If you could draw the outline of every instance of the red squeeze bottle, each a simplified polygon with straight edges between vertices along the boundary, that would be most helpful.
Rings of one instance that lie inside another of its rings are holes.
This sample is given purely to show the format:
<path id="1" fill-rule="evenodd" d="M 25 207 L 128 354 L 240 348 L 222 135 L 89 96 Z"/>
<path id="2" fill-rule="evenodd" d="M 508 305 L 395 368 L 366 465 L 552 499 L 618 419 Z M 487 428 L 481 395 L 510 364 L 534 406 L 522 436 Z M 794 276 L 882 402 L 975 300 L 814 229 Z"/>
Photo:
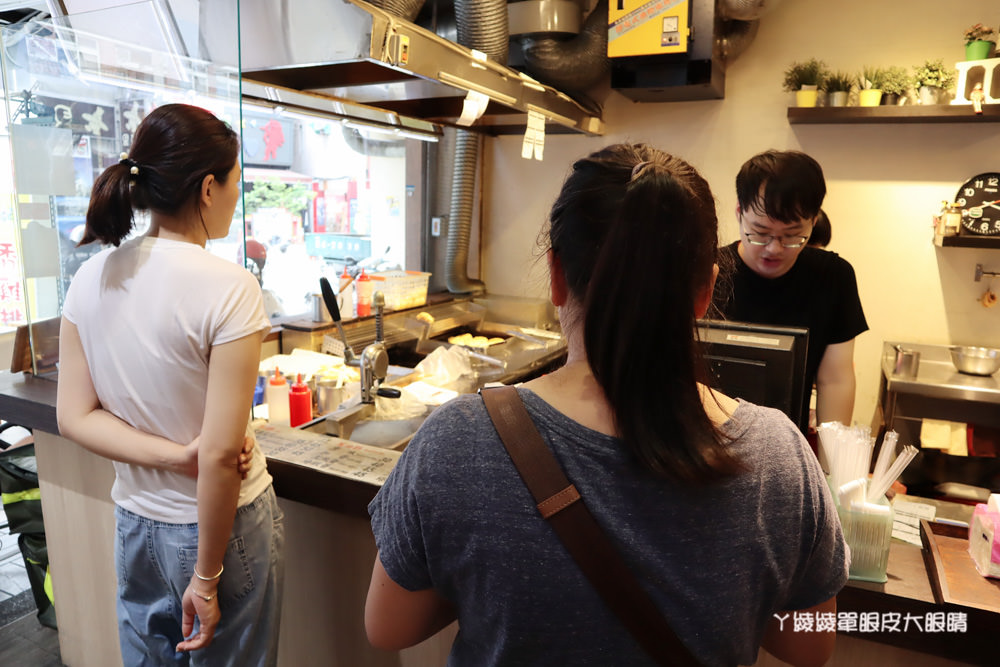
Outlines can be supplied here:
<path id="1" fill-rule="evenodd" d="M 298 373 L 296 382 L 291 385 L 289 392 L 290 426 L 295 427 L 312 420 L 312 401 L 310 388 L 303 382 L 301 373 Z"/>

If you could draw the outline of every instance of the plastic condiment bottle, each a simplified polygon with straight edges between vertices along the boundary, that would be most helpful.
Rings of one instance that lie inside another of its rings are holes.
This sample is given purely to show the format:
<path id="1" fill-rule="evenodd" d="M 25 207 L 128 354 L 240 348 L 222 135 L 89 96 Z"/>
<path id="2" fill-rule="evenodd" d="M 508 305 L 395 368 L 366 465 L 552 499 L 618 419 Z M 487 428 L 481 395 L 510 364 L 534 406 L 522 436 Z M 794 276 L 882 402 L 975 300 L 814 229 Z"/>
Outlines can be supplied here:
<path id="1" fill-rule="evenodd" d="M 360 274 L 356 280 L 357 304 L 357 317 L 365 317 L 371 315 L 371 306 L 373 290 L 372 282 L 369 276 L 365 272 L 363 268 Z"/>
<path id="2" fill-rule="evenodd" d="M 298 373 L 296 382 L 291 385 L 288 397 L 289 404 L 290 426 L 295 427 L 312 420 L 312 400 L 311 391 L 308 385 L 303 382 L 301 373 Z"/>
<path id="3" fill-rule="evenodd" d="M 355 318 L 354 305 L 354 298 L 353 289 L 345 289 L 345 287 L 351 283 L 352 278 L 347 271 L 347 266 L 345 265 L 342 273 L 339 277 L 339 292 L 338 297 L 340 300 L 338 304 L 340 309 L 341 319 L 346 320 Z"/>
<path id="4" fill-rule="evenodd" d="M 274 372 L 267 385 L 265 392 L 265 396 L 268 407 L 268 422 L 273 425 L 290 425 L 289 392 L 289 386 L 280 370 L 276 367 Z"/>

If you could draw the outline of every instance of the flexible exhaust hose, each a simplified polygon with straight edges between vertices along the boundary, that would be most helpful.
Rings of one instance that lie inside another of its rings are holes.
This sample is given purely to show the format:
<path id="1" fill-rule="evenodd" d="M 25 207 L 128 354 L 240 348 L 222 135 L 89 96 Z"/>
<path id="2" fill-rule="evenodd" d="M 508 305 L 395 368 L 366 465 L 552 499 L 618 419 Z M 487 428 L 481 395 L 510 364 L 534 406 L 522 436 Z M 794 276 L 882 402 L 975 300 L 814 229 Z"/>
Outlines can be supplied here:
<path id="1" fill-rule="evenodd" d="M 502 65 L 507 65 L 509 48 L 509 20 L 506 0 L 459 0 L 455 4 L 458 44 L 486 53 L 488 57 Z"/>
<path id="2" fill-rule="evenodd" d="M 424 0 L 368 0 L 370 4 L 383 10 L 391 14 L 412 22 L 417 16 L 424 3 Z"/>
<path id="3" fill-rule="evenodd" d="M 538 80 L 564 92 L 583 92 L 601 81 L 611 67 L 607 56 L 608 32 L 608 0 L 601 0 L 586 19 L 580 33 L 569 39 L 523 37 L 522 41 L 526 71 Z"/>
<path id="4" fill-rule="evenodd" d="M 448 290 L 453 293 L 473 293 L 485 291 L 484 282 L 469 278 L 467 272 L 477 165 L 479 156 L 479 134 L 466 130 L 458 130 L 456 136 L 447 246 L 447 264 L 446 283 Z"/>
<path id="5" fill-rule="evenodd" d="M 446 283 L 449 291 L 453 293 L 477 293 L 485 290 L 484 282 L 469 278 L 467 270 L 477 166 L 479 159 L 479 135 L 466 130 L 458 130 L 456 138 L 446 261 L 447 268 Z M 461 45 L 484 52 L 488 57 L 502 65 L 507 65 L 509 46 L 509 25 L 506 0 L 461 0 L 455 4 L 456 22 L 458 41 Z"/>

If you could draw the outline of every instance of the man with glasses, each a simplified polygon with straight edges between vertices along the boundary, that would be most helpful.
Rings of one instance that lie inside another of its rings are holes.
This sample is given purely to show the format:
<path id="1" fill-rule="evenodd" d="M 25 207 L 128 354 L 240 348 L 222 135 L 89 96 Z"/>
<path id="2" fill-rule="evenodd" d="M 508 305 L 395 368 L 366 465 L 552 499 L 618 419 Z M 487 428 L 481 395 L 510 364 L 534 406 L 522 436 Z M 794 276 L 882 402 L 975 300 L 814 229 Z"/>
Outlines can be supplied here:
<path id="1" fill-rule="evenodd" d="M 740 239 L 720 250 L 720 267 L 731 267 L 729 281 L 722 280 L 716 291 L 715 304 L 727 320 L 809 328 L 809 339 L 803 409 L 808 411 L 812 385 L 817 387 L 816 422 L 837 421 L 851 425 L 855 394 L 855 377 L 853 361 L 854 338 L 868 328 L 860 301 L 853 267 L 838 254 L 806 245 L 827 190 L 821 167 L 812 157 L 798 151 L 768 151 L 752 157 L 741 168 L 736 179 Z"/>

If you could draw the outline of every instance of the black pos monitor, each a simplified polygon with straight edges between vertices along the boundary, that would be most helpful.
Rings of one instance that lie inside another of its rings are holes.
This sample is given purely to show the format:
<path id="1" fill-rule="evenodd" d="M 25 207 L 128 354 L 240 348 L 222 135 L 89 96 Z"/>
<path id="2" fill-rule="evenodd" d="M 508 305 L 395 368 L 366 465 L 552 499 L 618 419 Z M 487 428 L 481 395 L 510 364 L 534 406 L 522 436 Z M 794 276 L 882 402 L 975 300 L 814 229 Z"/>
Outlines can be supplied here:
<path id="1" fill-rule="evenodd" d="M 803 407 L 801 398 L 804 391 L 808 342 L 808 329 L 765 325 L 741 322 L 703 319 L 698 321 L 698 333 L 702 351 L 710 371 L 712 386 L 732 397 L 781 410 L 805 433 L 808 426 L 808 409 Z"/>

